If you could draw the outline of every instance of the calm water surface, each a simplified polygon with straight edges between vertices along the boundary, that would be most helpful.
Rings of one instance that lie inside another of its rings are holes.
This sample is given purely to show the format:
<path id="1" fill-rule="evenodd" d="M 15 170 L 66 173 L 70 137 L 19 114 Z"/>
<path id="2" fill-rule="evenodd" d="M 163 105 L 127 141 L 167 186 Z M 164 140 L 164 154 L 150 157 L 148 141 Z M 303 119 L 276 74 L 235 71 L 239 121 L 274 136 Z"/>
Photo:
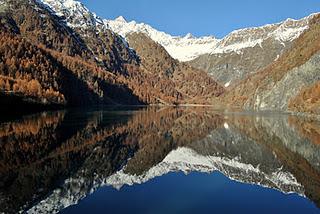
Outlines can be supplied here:
<path id="1" fill-rule="evenodd" d="M 129 110 L 119 109 L 54 111 L 25 116 L 13 120 L 0 122 L 0 213 L 15 213 L 19 212 L 36 213 L 195 213 L 320 213 L 320 123 L 309 119 L 281 114 L 225 113 L 208 108 L 149 108 Z"/>

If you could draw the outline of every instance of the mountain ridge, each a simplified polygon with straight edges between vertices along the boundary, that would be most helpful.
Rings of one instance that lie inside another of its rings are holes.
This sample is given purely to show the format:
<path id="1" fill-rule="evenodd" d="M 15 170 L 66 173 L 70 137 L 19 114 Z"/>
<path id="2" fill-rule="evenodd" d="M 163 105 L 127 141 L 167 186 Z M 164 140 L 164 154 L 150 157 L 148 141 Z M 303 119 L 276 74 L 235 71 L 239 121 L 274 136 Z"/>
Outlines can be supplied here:
<path id="1" fill-rule="evenodd" d="M 294 99 L 304 87 L 307 87 L 319 83 L 319 58 L 320 52 L 319 39 L 320 13 L 312 18 L 310 28 L 299 37 L 290 50 L 286 52 L 277 60 L 258 72 L 247 77 L 237 85 L 231 88 L 225 95 L 226 96 L 225 101 L 229 101 L 231 105 L 249 109 L 260 110 L 277 110 L 286 111 L 290 110 L 290 105 L 293 110 L 294 106 L 298 106 L 302 104 L 296 101 L 300 99 Z M 319 100 L 319 91 L 315 90 L 309 99 L 312 99 L 311 105 Z M 315 113 L 319 112 L 319 108 L 313 108 L 311 111 L 306 105 L 304 109 L 300 109 L 301 112 Z M 303 99 L 302 102 L 307 101 Z"/>
<path id="2" fill-rule="evenodd" d="M 110 28 L 110 29 L 124 37 L 133 32 L 139 32 L 147 34 L 151 38 L 166 48 L 166 49 L 172 56 L 172 57 L 181 61 L 188 61 L 193 60 L 203 54 L 215 54 L 229 52 L 241 52 L 241 49 L 254 46 L 261 43 L 259 39 L 255 41 L 251 41 L 252 39 L 248 37 L 247 42 L 241 42 L 237 44 L 228 44 L 233 37 L 239 37 L 247 32 L 270 28 L 276 28 L 273 32 L 265 37 L 272 36 L 276 39 L 283 42 L 295 40 L 307 27 L 303 26 L 298 28 L 290 27 L 290 23 L 294 23 L 305 22 L 317 14 L 316 13 L 299 20 L 295 20 L 290 18 L 286 20 L 278 23 L 265 25 L 257 27 L 253 27 L 235 30 L 231 32 L 220 40 L 213 36 L 194 37 L 189 33 L 184 36 L 172 36 L 169 34 L 158 30 L 147 24 L 134 21 L 127 22 L 125 18 L 121 16 L 113 20 L 103 20 Z M 196 54 L 192 49 L 203 48 L 206 50 L 199 50 Z M 178 51 L 187 52 L 184 55 Z M 190 48 L 193 45 L 198 45 L 200 46 Z M 188 46 L 190 49 L 188 54 Z M 177 49 L 181 47 L 181 50 Z"/>

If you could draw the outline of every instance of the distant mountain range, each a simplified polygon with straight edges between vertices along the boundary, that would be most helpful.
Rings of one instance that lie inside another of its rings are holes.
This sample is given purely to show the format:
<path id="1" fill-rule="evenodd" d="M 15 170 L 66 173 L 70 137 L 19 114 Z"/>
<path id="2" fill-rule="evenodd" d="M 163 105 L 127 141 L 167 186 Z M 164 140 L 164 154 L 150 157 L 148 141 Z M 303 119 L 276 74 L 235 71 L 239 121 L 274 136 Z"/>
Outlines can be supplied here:
<path id="1" fill-rule="evenodd" d="M 260 27 L 243 29 L 232 32 L 224 38 L 218 39 L 213 36 L 197 38 L 190 34 L 180 37 L 161 32 L 144 23 L 127 22 L 123 16 L 113 20 L 104 20 L 86 8 L 82 3 L 75 0 L 23 0 L 19 2 L 11 0 L 2 0 L 0 10 L 2 40 L 0 50 L 3 56 L 0 62 L 0 88 L 4 97 L 13 103 L 12 98 L 20 103 L 71 105 L 116 104 L 161 104 L 165 105 L 188 104 L 206 104 L 260 110 L 276 110 L 305 112 L 319 114 L 319 69 L 317 57 L 319 49 L 319 37 L 318 33 L 320 14 L 313 14 L 300 20 L 288 19 L 280 23 Z"/>
<path id="2" fill-rule="evenodd" d="M 222 83 L 227 87 L 232 84 L 247 77 L 249 75 L 258 71 L 279 58 L 285 50 L 289 49 L 294 41 L 304 32 L 309 28 L 309 23 L 317 14 L 313 14 L 300 20 L 287 19 L 283 22 L 259 27 L 236 30 L 231 33 L 222 39 L 217 39 L 214 37 L 203 37 L 197 38 L 188 33 L 185 37 L 176 37 L 159 31 L 144 23 L 136 23 L 135 21 L 127 22 L 122 16 L 114 20 L 106 20 L 104 21 L 109 27 L 113 31 L 117 33 L 125 38 L 132 33 L 143 33 L 164 47 L 172 57 L 180 61 L 186 62 L 191 61 L 190 65 L 206 71 L 215 79 Z"/>
<path id="3" fill-rule="evenodd" d="M 261 27 L 236 30 L 232 32 L 223 39 L 218 39 L 212 36 L 196 38 L 192 34 L 188 33 L 185 37 L 173 36 L 159 31 L 144 23 L 136 23 L 135 21 L 127 22 L 124 17 L 121 16 L 114 20 L 104 20 L 111 30 L 124 37 L 131 33 L 135 32 L 144 33 L 152 39 L 160 44 L 176 59 L 180 61 L 190 61 L 195 59 L 204 54 L 210 54 L 210 55 L 234 52 L 241 54 L 243 49 L 256 47 L 254 46 L 258 45 L 262 46 L 263 41 L 270 39 L 281 42 L 284 47 L 286 42 L 291 42 L 300 36 L 308 27 L 308 22 L 314 15 L 310 16 L 298 21 L 289 19 L 281 23 L 263 26 Z"/>

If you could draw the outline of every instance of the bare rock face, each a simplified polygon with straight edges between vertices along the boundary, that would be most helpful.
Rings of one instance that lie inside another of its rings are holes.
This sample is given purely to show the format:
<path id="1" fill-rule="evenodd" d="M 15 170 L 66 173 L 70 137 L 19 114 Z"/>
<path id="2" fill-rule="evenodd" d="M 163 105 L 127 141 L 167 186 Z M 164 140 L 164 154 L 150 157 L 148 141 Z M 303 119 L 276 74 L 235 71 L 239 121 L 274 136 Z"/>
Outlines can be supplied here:
<path id="1" fill-rule="evenodd" d="M 308 61 L 304 64 L 289 71 L 287 73 L 279 82 L 275 83 L 270 82 L 267 86 L 269 90 L 263 90 L 257 93 L 255 98 L 255 102 L 253 108 L 256 110 L 280 110 L 284 111 L 288 110 L 288 106 L 290 99 L 298 95 L 298 94 L 303 88 L 314 84 L 320 80 L 320 67 L 319 69 L 320 61 L 320 53 L 317 53 Z M 249 102 L 244 105 L 248 108 L 252 107 Z"/>
<path id="2" fill-rule="evenodd" d="M 211 53 L 203 55 L 189 62 L 194 67 L 205 70 L 215 79 L 226 86 L 233 85 L 244 79 L 249 75 L 254 73 L 275 61 L 287 50 L 291 47 L 293 43 L 303 32 L 309 28 L 309 22 L 315 15 L 313 15 L 297 21 L 295 20 L 289 19 L 281 23 L 255 28 L 251 28 L 239 30 L 233 32 L 221 40 L 212 51 Z"/>
<path id="3" fill-rule="evenodd" d="M 316 90 L 316 87 L 319 82 L 319 77 L 320 71 L 319 66 L 320 60 L 319 56 L 320 50 L 320 39 L 319 35 L 320 27 L 320 16 L 316 14 L 310 21 L 310 28 L 302 34 L 293 44 L 291 48 L 287 51 L 277 60 L 258 72 L 249 76 L 231 89 L 225 94 L 224 101 L 232 105 L 247 109 L 262 110 L 273 110 L 286 111 L 291 110 L 312 113 L 317 112 L 317 108 L 313 105 L 312 110 L 308 107 L 319 102 L 319 90 Z M 309 105 L 299 103 L 307 101 Z"/>
<path id="4" fill-rule="evenodd" d="M 243 49 L 240 54 L 236 52 L 213 54 L 208 54 L 201 56 L 194 60 L 188 63 L 192 66 L 207 71 L 209 74 L 211 76 L 226 87 L 237 84 L 240 81 L 244 79 L 249 75 L 254 73 L 265 67 L 278 58 L 283 52 L 289 48 L 290 44 L 288 43 L 286 47 L 275 41 L 272 41 L 272 39 L 269 39 L 260 44 L 253 47 Z"/>

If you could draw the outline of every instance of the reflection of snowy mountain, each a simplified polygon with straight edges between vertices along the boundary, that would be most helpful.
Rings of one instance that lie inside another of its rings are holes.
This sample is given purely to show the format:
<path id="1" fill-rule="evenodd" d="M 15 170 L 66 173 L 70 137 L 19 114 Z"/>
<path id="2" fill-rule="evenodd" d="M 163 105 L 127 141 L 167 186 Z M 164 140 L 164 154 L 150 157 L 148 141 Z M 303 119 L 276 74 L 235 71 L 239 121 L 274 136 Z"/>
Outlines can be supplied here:
<path id="1" fill-rule="evenodd" d="M 236 180 L 241 182 L 257 184 L 268 187 L 276 188 L 285 193 L 294 192 L 301 194 L 303 194 L 303 187 L 299 184 L 291 173 L 283 171 L 280 167 L 270 174 L 264 172 L 250 164 L 241 163 L 237 158 L 233 159 L 229 159 L 224 157 L 214 156 L 204 156 L 200 155 L 193 150 L 188 148 L 179 148 L 173 151 L 160 163 L 149 170 L 144 174 L 139 176 L 127 174 L 122 170 L 106 179 L 104 184 L 111 185 L 115 188 L 119 189 L 124 185 L 142 184 L 156 177 L 164 175 L 170 172 L 176 172 L 181 171 L 187 174 L 192 171 L 196 172 L 211 173 L 215 171 L 219 171 L 231 179 Z"/>
<path id="2" fill-rule="evenodd" d="M 241 157 L 229 158 L 223 154 L 219 155 L 200 155 L 192 149 L 185 147 L 181 147 L 168 154 L 164 160 L 141 175 L 132 175 L 125 172 L 125 168 L 106 178 L 96 175 L 93 181 L 88 180 L 82 177 L 80 172 L 76 177 L 66 180 L 62 188 L 54 190 L 52 194 L 37 205 L 29 210 L 29 213 L 48 212 L 56 212 L 69 206 L 77 203 L 91 193 L 104 186 L 111 186 L 117 189 L 121 189 L 125 185 L 133 185 L 145 183 L 154 178 L 162 176 L 171 172 L 177 172 L 181 171 L 185 173 L 196 172 L 211 173 L 218 170 L 230 179 L 246 183 L 255 184 L 262 186 L 276 189 L 284 193 L 296 193 L 304 196 L 304 189 L 302 185 L 298 183 L 294 176 L 289 172 L 280 167 L 275 166 L 275 168 L 271 165 L 266 171 L 262 170 L 259 165 L 255 167 L 251 164 L 241 162 Z"/>

